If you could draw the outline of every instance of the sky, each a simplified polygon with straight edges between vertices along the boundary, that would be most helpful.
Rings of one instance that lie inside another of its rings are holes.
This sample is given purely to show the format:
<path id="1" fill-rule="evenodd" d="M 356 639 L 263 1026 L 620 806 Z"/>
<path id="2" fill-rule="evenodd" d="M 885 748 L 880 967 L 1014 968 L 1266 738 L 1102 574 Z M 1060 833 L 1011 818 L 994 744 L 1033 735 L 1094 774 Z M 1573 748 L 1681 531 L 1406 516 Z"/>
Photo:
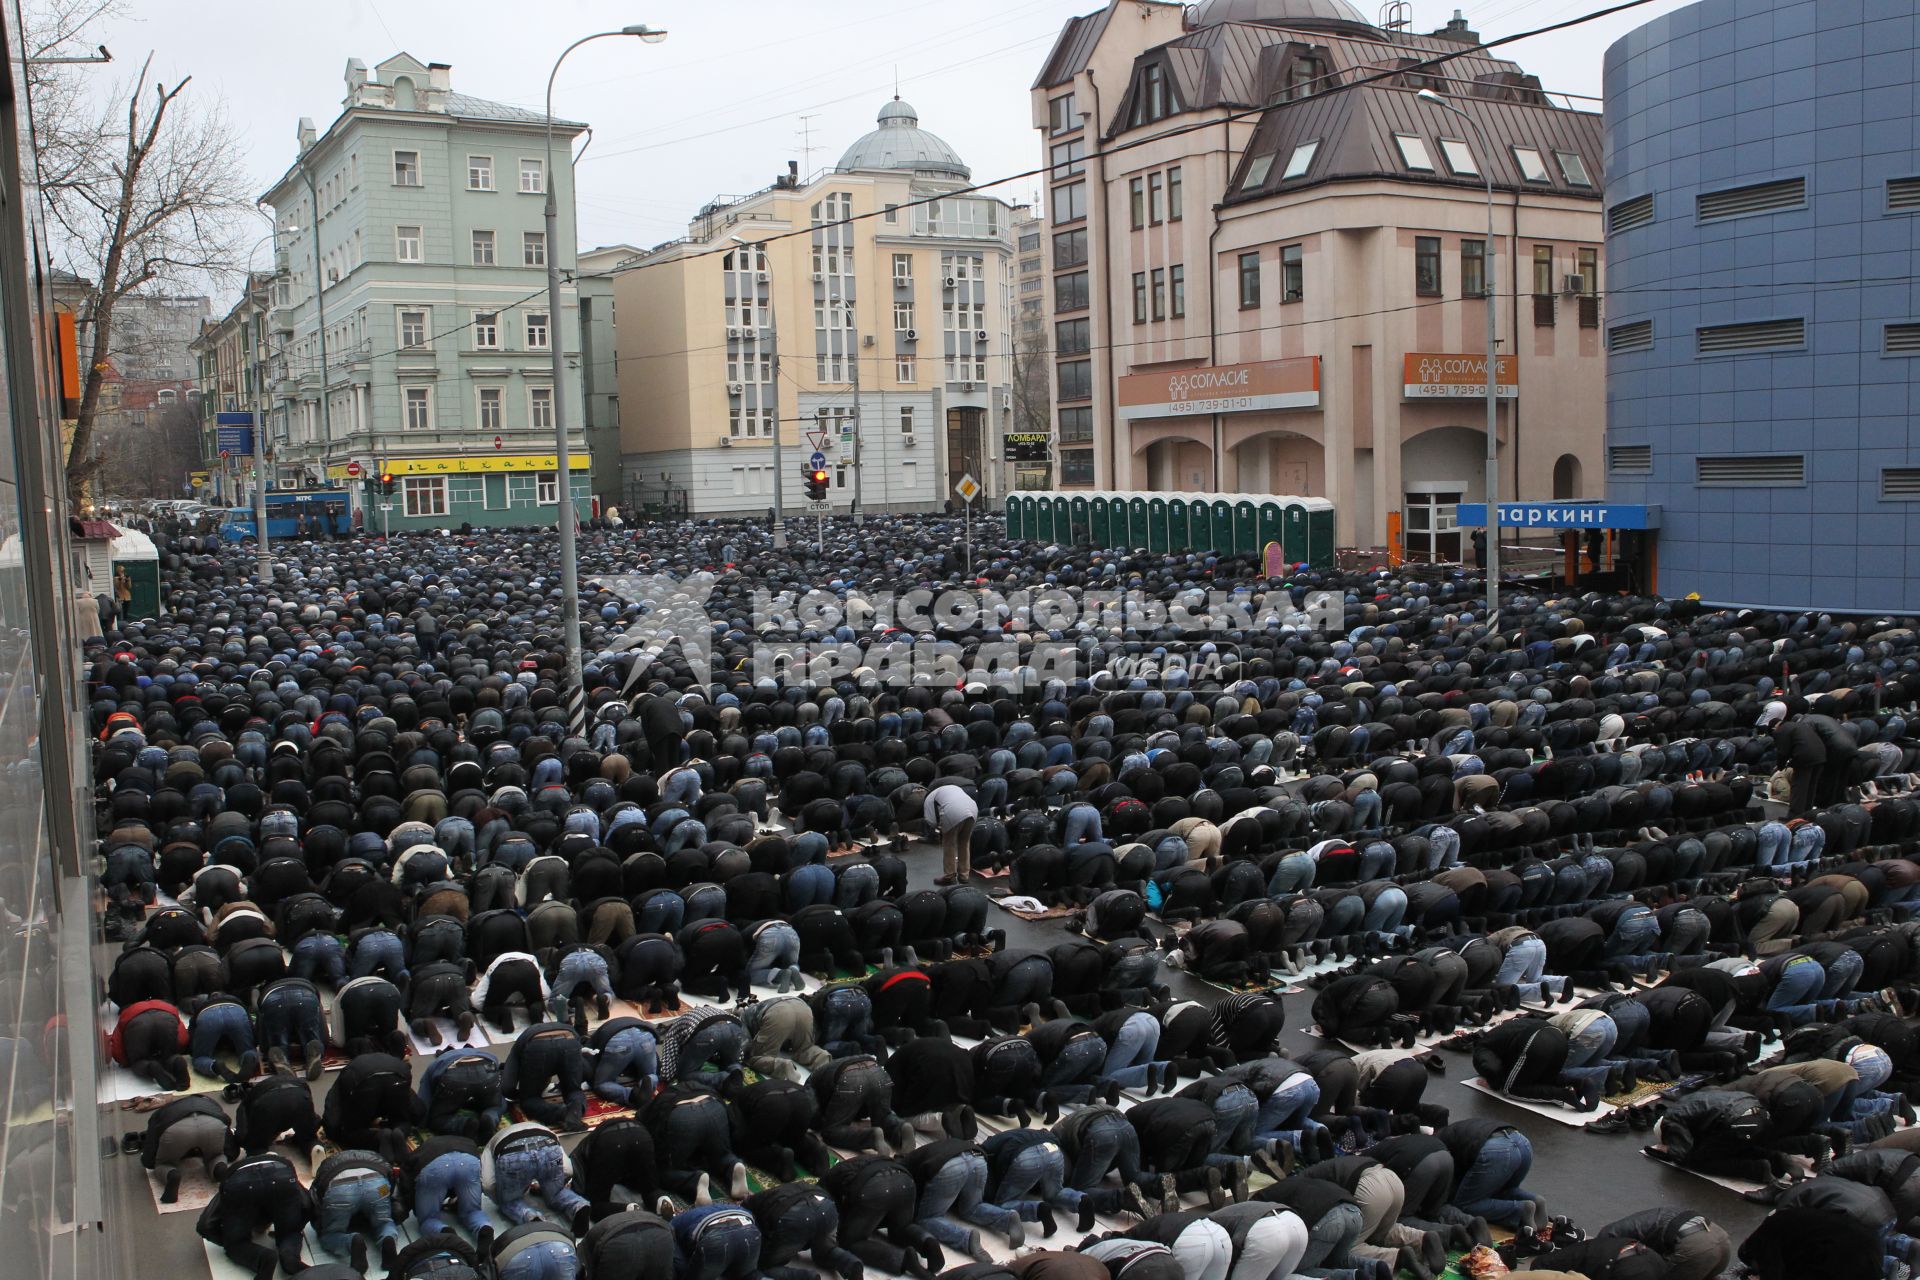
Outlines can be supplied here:
<path id="1" fill-rule="evenodd" d="M 630 39 L 597 41 L 569 55 L 554 89 L 555 115 L 591 123 L 594 136 L 579 164 L 578 243 L 651 245 L 683 234 L 690 215 L 714 196 L 757 191 L 794 160 L 808 173 L 833 165 L 898 89 L 928 129 L 953 145 L 979 181 L 1035 169 L 1041 146 L 1030 120 L 1029 87 L 1065 20 L 1098 9 L 1097 0 L 822 0 L 541 0 L 321 0 L 129 0 L 127 15 L 102 22 L 91 36 L 111 49 L 116 63 L 86 70 L 106 92 L 132 73 L 151 50 L 158 76 L 194 76 L 189 92 L 223 102 L 259 193 L 291 164 L 298 118 L 310 115 L 323 130 L 341 109 L 346 61 L 359 56 L 370 68 L 402 49 L 424 62 L 449 63 L 454 91 L 539 110 L 554 56 L 579 36 L 641 22 L 670 31 L 658 46 Z M 1598 96 L 1604 49 L 1617 37 L 1686 0 L 1654 0 L 1633 11 L 1502 48 L 1553 91 Z M 1433 31 L 1460 7 L 1485 40 L 1607 9 L 1612 0 L 1413 0 L 1414 30 Z M 995 189 L 1016 203 L 1034 199 L 1039 180 L 1026 177 Z M 1355 0 L 1369 14 L 1377 0 Z"/>

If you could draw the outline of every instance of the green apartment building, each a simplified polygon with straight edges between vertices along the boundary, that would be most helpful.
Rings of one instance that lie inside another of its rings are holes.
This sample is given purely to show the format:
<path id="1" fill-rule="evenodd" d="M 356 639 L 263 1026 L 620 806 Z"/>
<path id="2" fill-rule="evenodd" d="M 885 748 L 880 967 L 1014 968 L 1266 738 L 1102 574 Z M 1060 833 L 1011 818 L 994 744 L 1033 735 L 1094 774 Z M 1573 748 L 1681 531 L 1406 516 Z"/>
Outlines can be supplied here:
<path id="1" fill-rule="evenodd" d="M 570 273 L 576 264 L 571 143 L 586 125 L 554 120 L 554 164 L 547 165 L 544 115 L 453 92 L 447 64 L 423 64 L 402 52 L 369 71 L 358 58 L 347 63 L 345 108 L 323 134 L 301 119 L 298 158 L 262 200 L 276 215 L 276 277 L 268 321 L 274 342 L 268 415 L 271 473 L 280 488 L 345 488 L 370 530 L 550 524 L 558 517 L 559 491 L 554 444 L 556 395 L 564 395 L 572 469 L 570 492 L 583 518 L 592 512 L 591 465 L 583 432 L 578 300 L 572 283 L 563 286 L 560 315 L 551 314 L 546 288 L 549 253 Z M 559 243 L 548 245 L 542 215 L 548 182 L 556 183 Z M 554 386 L 552 342 L 562 343 L 568 377 Z M 395 494 L 384 500 L 374 486 L 382 473 L 394 476 Z"/>

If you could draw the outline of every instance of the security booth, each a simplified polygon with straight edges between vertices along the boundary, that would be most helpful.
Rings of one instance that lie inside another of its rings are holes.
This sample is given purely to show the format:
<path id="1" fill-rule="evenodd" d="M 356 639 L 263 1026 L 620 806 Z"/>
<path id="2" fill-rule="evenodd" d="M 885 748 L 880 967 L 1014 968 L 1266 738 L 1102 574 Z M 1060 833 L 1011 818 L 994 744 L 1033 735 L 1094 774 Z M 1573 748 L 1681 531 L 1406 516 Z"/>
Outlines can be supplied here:
<path id="1" fill-rule="evenodd" d="M 1170 539 L 1168 524 L 1168 503 L 1163 497 L 1154 497 L 1148 501 L 1148 529 L 1149 537 L 1148 546 L 1150 551 L 1163 553 L 1175 548 Z"/>
<path id="2" fill-rule="evenodd" d="M 1661 520 L 1661 507 L 1601 502 L 1516 502 L 1498 504 L 1498 529 L 1525 529 L 1551 531 L 1559 537 L 1564 561 L 1552 578 L 1569 588 L 1587 591 L 1609 591 L 1651 595 L 1657 592 L 1657 538 Z M 1487 508 L 1485 503 L 1457 505 L 1456 522 L 1463 528 L 1488 528 Z"/>
<path id="3" fill-rule="evenodd" d="M 125 530 L 112 540 L 110 554 L 114 572 L 124 569 L 131 583 L 132 597 L 121 608 L 122 617 L 146 619 L 157 617 L 160 611 L 161 590 L 159 556 L 155 545 L 146 534 L 137 530 Z"/>

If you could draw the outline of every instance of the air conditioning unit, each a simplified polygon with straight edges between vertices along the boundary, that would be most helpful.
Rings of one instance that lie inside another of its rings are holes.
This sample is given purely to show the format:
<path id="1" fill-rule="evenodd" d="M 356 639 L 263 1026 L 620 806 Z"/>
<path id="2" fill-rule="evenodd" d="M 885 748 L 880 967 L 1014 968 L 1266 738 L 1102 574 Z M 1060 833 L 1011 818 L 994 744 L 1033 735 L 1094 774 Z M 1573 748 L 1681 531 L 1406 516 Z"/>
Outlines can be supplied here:
<path id="1" fill-rule="evenodd" d="M 902 274 L 898 274 L 893 277 L 893 283 L 896 288 L 911 288 L 911 276 Z"/>
<path id="2" fill-rule="evenodd" d="M 728 395 L 735 397 L 742 396 L 744 389 L 744 384 L 740 382 L 729 382 L 726 388 Z"/>
<path id="3" fill-rule="evenodd" d="M 910 435 L 906 435 L 901 438 L 901 444 L 903 448 L 913 448 L 917 447 L 917 437 Z"/>
<path id="4" fill-rule="evenodd" d="M 974 390 L 974 385 L 971 381 L 961 382 L 959 388 L 961 392 L 970 393 Z"/>
<path id="5" fill-rule="evenodd" d="M 728 338 L 732 339 L 736 339 L 742 336 L 742 330 L 736 326 L 728 326 L 726 332 Z"/>
<path id="6" fill-rule="evenodd" d="M 957 281 L 956 277 L 949 276 L 944 279 L 944 286 L 949 289 L 956 287 Z"/>
<path id="7" fill-rule="evenodd" d="M 913 342 L 917 341 L 917 330 L 913 329 L 908 329 L 903 331 L 903 340 L 909 342 Z"/>
<path id="8" fill-rule="evenodd" d="M 863 337 L 862 343 L 863 347 L 870 348 L 876 346 L 876 341 L 873 335 L 869 334 Z"/>
<path id="9" fill-rule="evenodd" d="M 1568 274 L 1563 277 L 1563 293 L 1570 296 L 1580 294 L 1585 291 L 1585 279 L 1583 274 Z"/>
<path id="10" fill-rule="evenodd" d="M 1003 395 L 1001 405 L 1003 412 L 1010 412 L 1012 408 L 1012 398 L 1009 392 Z"/>
<path id="11" fill-rule="evenodd" d="M 297 477 L 288 477 L 277 480 L 277 487 L 282 490 L 297 490 L 299 486 L 299 481 Z"/>
<path id="12" fill-rule="evenodd" d="M 770 274 L 766 271 L 761 271 L 757 273 L 757 281 L 764 284 L 770 282 Z"/>
<path id="13" fill-rule="evenodd" d="M 731 448 L 734 442 L 732 437 L 727 435 L 718 436 L 717 444 L 719 448 Z"/>
<path id="14" fill-rule="evenodd" d="M 817 283 L 823 282 L 825 278 L 824 274 L 821 272 L 814 272 L 812 276 L 813 281 Z"/>
<path id="15" fill-rule="evenodd" d="M 984 343 L 988 341 L 988 331 L 982 329 L 976 331 L 976 341 L 979 343 Z"/>

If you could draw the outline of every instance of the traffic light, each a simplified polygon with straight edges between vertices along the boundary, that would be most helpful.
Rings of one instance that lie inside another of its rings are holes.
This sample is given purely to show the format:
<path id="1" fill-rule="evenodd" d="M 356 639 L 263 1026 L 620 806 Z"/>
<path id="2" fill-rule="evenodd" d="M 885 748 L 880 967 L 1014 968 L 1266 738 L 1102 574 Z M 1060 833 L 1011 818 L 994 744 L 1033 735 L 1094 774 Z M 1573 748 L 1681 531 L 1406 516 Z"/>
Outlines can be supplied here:
<path id="1" fill-rule="evenodd" d="M 383 496 L 392 496 L 396 490 L 396 483 L 394 475 L 390 472 L 382 472 L 379 478 L 380 492 Z"/>
<path id="2" fill-rule="evenodd" d="M 820 501 L 826 499 L 828 484 L 828 472 L 820 468 L 808 468 L 804 473 L 807 497 L 811 500 Z"/>

